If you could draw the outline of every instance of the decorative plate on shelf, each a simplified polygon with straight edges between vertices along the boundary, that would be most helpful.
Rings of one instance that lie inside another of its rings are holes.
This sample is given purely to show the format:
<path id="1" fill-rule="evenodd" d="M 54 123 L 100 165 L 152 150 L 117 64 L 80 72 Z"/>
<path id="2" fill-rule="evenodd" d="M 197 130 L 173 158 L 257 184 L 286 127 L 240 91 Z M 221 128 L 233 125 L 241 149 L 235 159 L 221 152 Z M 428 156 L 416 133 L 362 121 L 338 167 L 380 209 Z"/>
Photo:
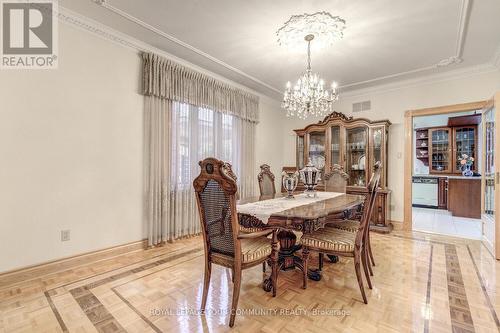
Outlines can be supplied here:
<path id="1" fill-rule="evenodd" d="M 319 169 L 323 169 L 325 166 L 326 161 L 324 156 L 322 155 L 318 156 L 317 157 L 315 163 L 312 163 Z"/>
<path id="2" fill-rule="evenodd" d="M 359 170 L 365 170 L 366 155 L 365 157 L 365 155 L 361 155 L 358 160 L 358 166 Z"/>

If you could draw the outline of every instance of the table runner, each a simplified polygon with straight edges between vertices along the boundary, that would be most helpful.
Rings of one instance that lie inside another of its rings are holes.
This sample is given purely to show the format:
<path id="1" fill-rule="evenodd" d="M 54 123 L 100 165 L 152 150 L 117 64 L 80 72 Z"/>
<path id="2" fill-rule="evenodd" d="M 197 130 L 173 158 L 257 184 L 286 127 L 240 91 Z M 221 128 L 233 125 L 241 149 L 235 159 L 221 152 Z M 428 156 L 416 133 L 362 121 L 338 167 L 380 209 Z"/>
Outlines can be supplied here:
<path id="1" fill-rule="evenodd" d="M 313 198 L 307 197 L 304 193 L 296 195 L 294 199 L 287 199 L 283 197 L 260 201 L 239 205 L 237 205 L 237 213 L 254 216 L 260 220 L 266 225 L 271 215 L 289 209 L 328 199 L 334 198 L 345 193 L 331 192 L 317 192 L 317 197 Z"/>

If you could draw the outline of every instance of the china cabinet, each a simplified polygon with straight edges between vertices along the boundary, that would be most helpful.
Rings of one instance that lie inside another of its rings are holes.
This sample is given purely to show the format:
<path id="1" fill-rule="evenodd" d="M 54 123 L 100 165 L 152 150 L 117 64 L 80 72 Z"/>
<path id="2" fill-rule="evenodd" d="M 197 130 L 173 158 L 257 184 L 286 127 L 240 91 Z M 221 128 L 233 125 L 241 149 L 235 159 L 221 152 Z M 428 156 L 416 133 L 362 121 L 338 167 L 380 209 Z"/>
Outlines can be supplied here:
<path id="1" fill-rule="evenodd" d="M 296 168 L 301 170 L 310 157 L 313 164 L 324 173 L 329 171 L 335 163 L 340 165 L 349 176 L 348 182 L 347 193 L 354 194 L 365 194 L 366 186 L 371 176 L 374 164 L 378 161 L 382 162 L 381 188 L 372 217 L 372 228 L 377 231 L 388 232 L 392 229 L 389 210 L 390 200 L 389 196 L 391 191 L 387 187 L 387 165 L 388 129 L 391 124 L 389 120 L 377 121 L 371 121 L 367 119 L 350 117 L 338 112 L 333 112 L 318 123 L 311 124 L 302 129 L 295 130 L 296 136 Z M 323 191 L 324 185 L 321 180 L 317 188 Z"/>
<path id="2" fill-rule="evenodd" d="M 477 159 L 478 135 L 478 125 L 481 121 L 481 115 L 473 115 L 454 117 L 449 118 L 447 127 L 439 127 L 419 128 L 415 130 L 415 148 L 416 158 L 422 161 L 427 166 L 428 164 L 430 174 L 462 174 L 462 168 L 460 162 L 461 156 L 464 154 Z M 477 171 L 477 163 L 473 163 L 471 171 Z"/>
<path id="3" fill-rule="evenodd" d="M 460 161 L 461 156 L 465 154 L 474 158 L 477 158 L 477 152 L 476 150 L 478 137 L 477 132 L 477 126 L 466 126 L 464 127 L 457 127 L 453 128 L 454 147 L 453 160 L 453 172 L 462 172 Z M 477 170 L 476 163 L 474 163 L 471 168 L 474 172 Z"/>

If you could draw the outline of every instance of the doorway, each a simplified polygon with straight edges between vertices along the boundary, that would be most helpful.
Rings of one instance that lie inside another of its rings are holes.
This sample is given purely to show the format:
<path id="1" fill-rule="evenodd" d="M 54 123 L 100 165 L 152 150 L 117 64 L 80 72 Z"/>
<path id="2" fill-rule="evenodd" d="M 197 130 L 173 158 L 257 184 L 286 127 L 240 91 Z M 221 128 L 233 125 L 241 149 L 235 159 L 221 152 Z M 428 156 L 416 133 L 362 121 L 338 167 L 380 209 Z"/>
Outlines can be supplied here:
<path id="1" fill-rule="evenodd" d="M 496 111 L 500 102 L 500 91 L 491 100 L 416 110 L 410 110 L 405 113 L 405 153 L 404 172 L 404 214 L 403 229 L 407 231 L 413 231 L 413 210 L 412 201 L 414 164 L 416 158 L 413 153 L 414 143 L 415 137 L 413 125 L 413 121 L 415 117 L 444 114 L 448 114 L 478 110 L 482 109 L 484 129 L 481 140 L 484 151 L 483 157 L 484 163 L 482 168 L 481 191 L 478 195 L 481 199 L 482 242 L 490 251 L 496 259 L 500 259 L 500 219 L 499 215 L 495 213 L 496 207 L 500 207 L 500 154 L 494 154 L 495 147 L 500 147 L 500 137 L 495 125 L 500 119 L 500 112 Z"/>
<path id="2" fill-rule="evenodd" d="M 413 144 L 412 153 L 414 157 L 412 177 L 412 229 L 415 231 L 480 240 L 482 236 L 481 205 L 481 174 L 483 158 L 482 139 L 483 128 L 482 123 L 482 108 L 477 110 L 429 115 L 422 115 L 414 116 L 412 124 L 413 132 Z M 465 178 L 464 173 L 469 174 Z"/>

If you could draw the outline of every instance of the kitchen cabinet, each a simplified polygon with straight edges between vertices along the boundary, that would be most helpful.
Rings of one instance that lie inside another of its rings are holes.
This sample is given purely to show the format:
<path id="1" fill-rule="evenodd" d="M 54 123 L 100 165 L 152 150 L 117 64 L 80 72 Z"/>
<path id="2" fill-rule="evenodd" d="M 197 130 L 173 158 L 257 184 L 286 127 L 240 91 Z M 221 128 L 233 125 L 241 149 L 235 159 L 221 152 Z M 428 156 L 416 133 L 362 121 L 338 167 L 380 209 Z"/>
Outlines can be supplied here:
<path id="1" fill-rule="evenodd" d="M 452 130 L 449 128 L 433 128 L 429 130 L 429 141 L 430 173 L 451 173 L 452 169 L 452 149 L 451 136 Z"/>
<path id="2" fill-rule="evenodd" d="M 476 159 L 477 157 L 477 149 L 476 151 L 478 137 L 477 132 L 477 126 L 466 126 L 460 127 L 453 128 L 453 136 L 454 140 L 453 153 L 453 173 L 461 173 L 462 171 L 460 163 L 461 156 L 465 154 Z M 473 163 L 471 169 L 471 170 L 476 171 L 476 163 Z"/>
<path id="3" fill-rule="evenodd" d="M 421 128 L 415 129 L 415 149 L 416 159 L 422 161 L 425 166 L 429 166 L 429 173 L 437 175 L 442 174 L 462 174 L 462 168 L 460 161 L 463 154 L 473 158 L 477 161 L 478 133 L 478 125 L 481 121 L 481 116 L 475 114 L 466 116 L 452 117 L 448 118 L 448 126 Z M 477 172 L 477 162 L 471 165 L 471 170 Z"/>
<path id="4" fill-rule="evenodd" d="M 458 178 L 448 178 L 448 210 L 451 212 L 453 216 L 480 219 L 481 217 L 481 198 L 481 178 L 463 177 Z"/>

